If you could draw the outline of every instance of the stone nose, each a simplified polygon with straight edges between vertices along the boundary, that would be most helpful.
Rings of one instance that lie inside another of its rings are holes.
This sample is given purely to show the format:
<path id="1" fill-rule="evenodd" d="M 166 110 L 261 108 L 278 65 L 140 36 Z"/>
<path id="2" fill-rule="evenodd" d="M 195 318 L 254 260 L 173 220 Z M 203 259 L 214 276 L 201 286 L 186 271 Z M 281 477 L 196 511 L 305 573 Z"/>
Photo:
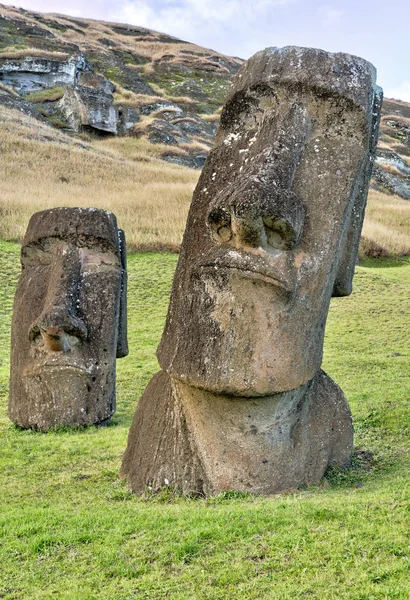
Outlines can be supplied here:
<path id="1" fill-rule="evenodd" d="M 244 247 L 242 248 L 250 247 L 254 248 L 262 246 L 265 241 L 264 227 L 260 203 L 256 194 L 251 190 L 238 190 L 230 194 L 222 194 L 220 198 L 217 198 L 208 215 L 208 223 L 212 231 L 215 241 L 222 243 L 227 243 L 232 246 L 237 248 Z"/>
<path id="2" fill-rule="evenodd" d="M 251 189 L 243 190 L 231 195 L 229 199 L 219 199 L 209 212 L 208 221 L 214 239 L 217 243 L 226 244 L 239 249 L 261 248 L 267 251 L 275 250 L 290 250 L 300 240 L 305 218 L 304 206 L 290 190 L 273 188 L 268 191 L 259 187 Z"/>
<path id="3" fill-rule="evenodd" d="M 37 345 L 43 345 L 47 350 L 55 352 L 61 351 L 66 352 L 86 339 L 87 335 L 87 329 L 82 319 L 70 313 L 67 306 L 59 307 L 53 307 L 41 315 L 39 319 L 30 327 L 29 338 L 32 344 Z"/>
<path id="4" fill-rule="evenodd" d="M 43 311 L 30 327 L 29 338 L 32 344 L 45 347 L 48 351 L 67 351 L 87 338 L 87 329 L 83 320 L 78 316 L 80 283 L 81 283 L 81 260 L 78 248 L 65 248 L 60 253 L 56 253 L 49 277 L 47 293 L 45 298 Z"/>

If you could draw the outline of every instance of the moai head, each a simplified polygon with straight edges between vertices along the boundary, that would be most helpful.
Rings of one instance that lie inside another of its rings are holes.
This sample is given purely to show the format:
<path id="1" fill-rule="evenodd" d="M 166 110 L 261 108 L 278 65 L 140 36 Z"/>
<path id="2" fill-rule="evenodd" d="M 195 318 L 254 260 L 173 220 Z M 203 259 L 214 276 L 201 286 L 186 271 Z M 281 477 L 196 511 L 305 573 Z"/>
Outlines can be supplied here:
<path id="1" fill-rule="evenodd" d="M 12 328 L 9 415 L 12 421 L 23 427 L 44 430 L 61 425 L 75 426 L 101 423 L 110 419 L 115 410 L 115 369 L 116 357 L 127 356 L 126 319 L 126 284 L 125 239 L 112 213 L 101 209 L 58 208 L 35 213 L 30 220 L 21 251 L 22 272 L 18 283 L 14 305 Z"/>
<path id="2" fill-rule="evenodd" d="M 283 49 L 271 48 L 258 53 L 246 63 L 237 75 L 223 111 L 215 147 L 208 157 L 193 198 L 174 282 L 166 326 L 158 351 L 159 365 L 173 377 L 194 386 L 215 392 L 246 396 L 265 395 L 295 389 L 312 379 L 321 365 L 325 325 L 331 296 L 350 293 L 376 142 L 382 92 L 375 84 L 375 68 L 361 58 L 306 48 L 287 47 Z"/>

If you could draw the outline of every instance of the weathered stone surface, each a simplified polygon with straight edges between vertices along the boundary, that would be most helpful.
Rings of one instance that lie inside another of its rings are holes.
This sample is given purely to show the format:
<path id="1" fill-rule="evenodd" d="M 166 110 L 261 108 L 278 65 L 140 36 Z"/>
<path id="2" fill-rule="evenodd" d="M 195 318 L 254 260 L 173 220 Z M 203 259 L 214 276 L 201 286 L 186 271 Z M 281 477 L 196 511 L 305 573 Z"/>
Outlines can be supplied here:
<path id="1" fill-rule="evenodd" d="M 194 194 L 173 286 L 166 326 L 158 351 L 159 365 L 174 377 L 189 384 L 218 393 L 256 396 L 291 390 L 310 381 L 321 366 L 324 330 L 331 295 L 349 293 L 358 244 L 367 193 L 367 185 L 373 159 L 380 99 L 376 89 L 374 68 L 364 60 L 344 54 L 330 54 L 319 50 L 292 48 L 269 49 L 252 57 L 239 72 L 222 114 L 215 147 L 209 155 Z"/>
<path id="2" fill-rule="evenodd" d="M 222 114 L 215 147 L 210 153 L 194 194 L 173 286 L 165 329 L 157 354 L 162 371 L 153 378 L 137 407 L 121 471 L 137 494 L 149 486 L 155 490 L 168 484 L 187 492 L 209 495 L 230 489 L 262 493 L 273 493 L 320 480 L 329 465 L 347 466 L 351 458 L 353 435 L 350 410 L 339 387 L 320 370 L 325 326 L 331 297 L 350 294 L 368 187 L 374 159 L 382 94 L 375 84 L 375 69 L 361 58 L 318 50 L 289 47 L 268 49 L 253 56 L 238 73 Z"/>
<path id="3" fill-rule="evenodd" d="M 350 410 L 341 390 L 324 372 L 319 371 L 311 382 L 290 392 L 248 399 L 243 397 L 214 394 L 183 384 L 162 371 L 154 376 L 140 400 L 129 435 L 128 446 L 123 460 L 122 474 L 128 477 L 129 485 L 134 492 L 140 494 L 149 489 L 156 491 L 167 485 L 187 493 L 207 496 L 231 490 L 270 494 L 318 482 L 329 465 L 348 466 L 351 458 L 353 435 Z"/>
<path id="4" fill-rule="evenodd" d="M 126 135 L 131 128 L 140 120 L 140 116 L 134 108 L 126 106 L 118 106 L 118 133 L 121 134 Z"/>
<path id="5" fill-rule="evenodd" d="M 398 195 L 404 199 L 410 200 L 410 168 L 401 156 L 392 150 L 380 150 L 377 151 L 377 156 L 373 174 L 373 178 L 378 185 L 383 189 Z"/>
<path id="6" fill-rule="evenodd" d="M 176 164 L 187 166 L 191 168 L 198 169 L 202 169 L 205 163 L 207 155 L 205 151 L 192 154 L 188 156 L 182 155 L 171 151 L 161 154 L 161 159 Z"/>
<path id="7" fill-rule="evenodd" d="M 46 88 L 51 88 L 60 85 L 74 84 L 77 79 L 79 73 L 90 69 L 90 65 L 84 55 L 78 54 L 65 59 L 33 57 L 29 56 L 19 59 L 0 59 L 0 80 L 3 84 L 13 87 L 16 91 L 25 93 Z"/>
<path id="8" fill-rule="evenodd" d="M 76 426 L 108 422 L 115 410 L 115 358 L 127 355 L 126 326 L 126 286 L 125 239 L 112 213 L 100 209 L 58 208 L 35 213 L 30 220 L 21 251 L 22 272 L 18 284 L 14 304 L 12 330 L 9 418 L 21 427 L 45 430 L 61 425 Z"/>
<path id="9" fill-rule="evenodd" d="M 7 106 L 5 107 L 16 109 L 25 114 L 27 114 L 38 120 L 44 123 L 48 123 L 47 119 L 40 113 L 32 103 L 26 101 L 22 98 L 12 95 L 0 90 L 0 105 Z"/>
<path id="10" fill-rule="evenodd" d="M 86 79 L 92 82 L 92 86 L 79 85 L 71 86 L 67 86 L 65 93 L 59 104 L 60 108 L 64 113 L 71 128 L 77 131 L 89 127 L 102 132 L 117 134 L 118 128 L 118 109 L 114 106 L 113 91 L 114 87 L 109 81 L 102 77 L 91 75 Z"/>

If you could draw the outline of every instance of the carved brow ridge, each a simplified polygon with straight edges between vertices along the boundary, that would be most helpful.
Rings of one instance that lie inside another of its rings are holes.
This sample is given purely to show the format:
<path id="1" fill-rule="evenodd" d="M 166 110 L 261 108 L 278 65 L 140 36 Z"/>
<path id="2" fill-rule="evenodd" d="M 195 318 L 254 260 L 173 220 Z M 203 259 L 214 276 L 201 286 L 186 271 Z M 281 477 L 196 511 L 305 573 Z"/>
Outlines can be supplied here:
<path id="1" fill-rule="evenodd" d="M 283 88 L 291 92 L 311 92 L 320 100 L 332 99 L 343 103 L 343 108 L 349 110 L 364 110 L 361 106 L 345 95 L 336 90 L 316 85 L 308 84 L 305 82 L 299 82 L 282 80 L 279 75 L 271 78 L 267 81 L 263 81 L 257 82 L 249 87 L 236 91 L 228 101 L 221 116 L 221 125 L 224 127 L 230 124 L 232 115 L 230 113 L 234 105 L 241 103 L 246 109 L 246 103 L 258 105 L 259 97 L 251 95 L 254 93 L 262 97 L 277 97 L 277 91 Z"/>
<path id="2" fill-rule="evenodd" d="M 69 242 L 76 246 L 82 248 L 90 246 L 100 248 L 104 251 L 111 251 L 116 254 L 119 254 L 118 248 L 115 247 L 103 238 L 91 236 L 77 235 L 75 233 L 59 235 L 58 233 L 54 233 L 54 235 L 45 236 L 31 241 L 23 246 L 22 249 L 29 248 L 41 248 L 46 240 Z"/>

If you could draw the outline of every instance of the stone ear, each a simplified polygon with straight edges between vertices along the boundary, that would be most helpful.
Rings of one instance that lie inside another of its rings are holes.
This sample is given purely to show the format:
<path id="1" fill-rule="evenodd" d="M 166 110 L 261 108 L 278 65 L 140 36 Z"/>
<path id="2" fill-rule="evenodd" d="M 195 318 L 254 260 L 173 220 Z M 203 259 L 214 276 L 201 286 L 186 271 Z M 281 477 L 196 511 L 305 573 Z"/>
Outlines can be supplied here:
<path id="1" fill-rule="evenodd" d="M 124 231 L 118 228 L 118 236 L 121 271 L 121 283 L 119 308 L 118 329 L 117 352 L 115 357 L 120 358 L 127 356 L 129 352 L 128 348 L 127 331 L 127 280 L 126 257 L 126 243 Z"/>
<path id="2" fill-rule="evenodd" d="M 355 186 L 354 195 L 354 199 L 350 215 L 350 219 L 344 239 L 341 251 L 336 279 L 335 280 L 332 295 L 334 297 L 338 297 L 350 295 L 352 291 L 352 282 L 357 259 L 361 232 L 364 218 L 369 182 L 371 177 L 376 151 L 377 141 L 383 95 L 382 89 L 376 85 L 376 89 L 373 102 L 372 117 L 369 140 L 369 151 L 364 165 Z"/>

